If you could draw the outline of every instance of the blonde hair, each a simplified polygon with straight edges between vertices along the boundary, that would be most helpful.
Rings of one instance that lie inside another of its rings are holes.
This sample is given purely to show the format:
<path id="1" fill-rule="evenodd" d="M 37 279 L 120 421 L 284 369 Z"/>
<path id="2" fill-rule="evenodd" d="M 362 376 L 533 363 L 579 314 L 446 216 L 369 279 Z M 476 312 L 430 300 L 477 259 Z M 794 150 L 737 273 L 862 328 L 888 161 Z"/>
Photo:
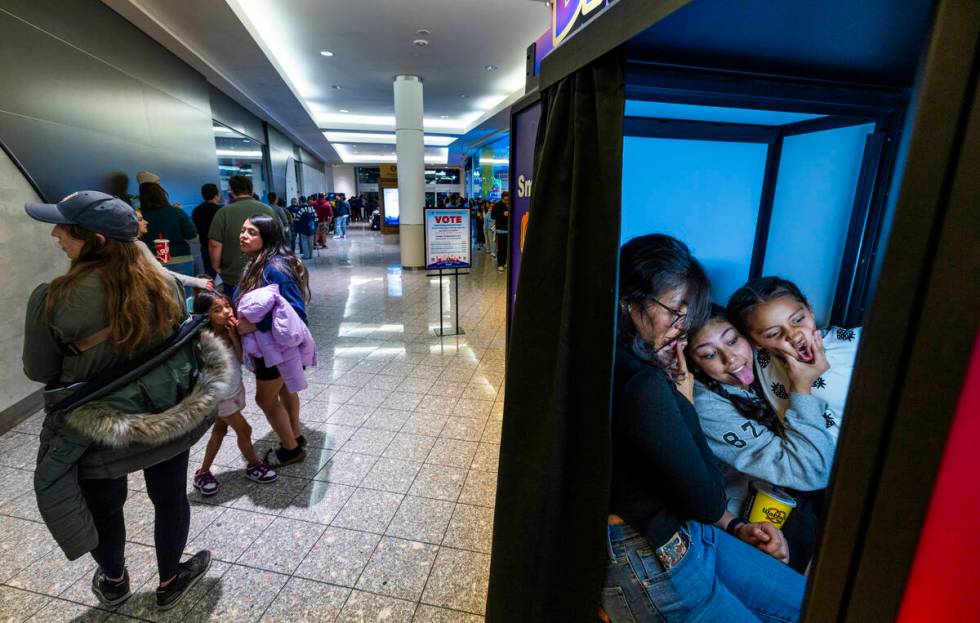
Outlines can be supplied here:
<path id="1" fill-rule="evenodd" d="M 166 336 L 181 320 L 183 311 L 175 289 L 175 284 L 161 271 L 150 263 L 152 259 L 136 246 L 139 241 L 100 240 L 95 232 L 79 226 L 71 225 L 65 227 L 70 236 L 85 243 L 66 274 L 53 280 L 49 287 L 45 309 L 46 318 L 50 319 L 56 303 L 63 302 L 69 306 L 74 303 L 75 289 L 79 280 L 93 271 L 98 273 L 103 287 L 112 353 L 128 359 L 157 339 Z"/>

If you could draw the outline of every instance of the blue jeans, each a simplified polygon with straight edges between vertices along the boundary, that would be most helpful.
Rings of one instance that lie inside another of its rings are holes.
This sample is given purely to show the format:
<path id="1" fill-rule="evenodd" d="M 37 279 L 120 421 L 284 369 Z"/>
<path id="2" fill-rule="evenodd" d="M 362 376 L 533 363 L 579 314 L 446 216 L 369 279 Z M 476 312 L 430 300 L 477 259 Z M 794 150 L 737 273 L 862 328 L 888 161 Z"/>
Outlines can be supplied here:
<path id="1" fill-rule="evenodd" d="M 608 525 L 609 560 L 602 596 L 602 604 L 612 622 L 759 623 L 794 622 L 799 619 L 805 587 L 804 577 L 776 559 L 714 527 L 690 521 L 681 530 L 690 540 L 689 550 L 677 564 L 665 571 L 653 551 L 655 547 L 628 525 Z"/>
<path id="2" fill-rule="evenodd" d="M 349 216 L 345 215 L 346 216 L 339 216 L 335 218 L 335 236 L 341 236 L 345 237 L 347 234 L 347 227 Z"/>
<path id="3" fill-rule="evenodd" d="M 313 259 L 313 234 L 299 234 L 300 243 L 300 247 L 302 254 L 302 259 Z"/>

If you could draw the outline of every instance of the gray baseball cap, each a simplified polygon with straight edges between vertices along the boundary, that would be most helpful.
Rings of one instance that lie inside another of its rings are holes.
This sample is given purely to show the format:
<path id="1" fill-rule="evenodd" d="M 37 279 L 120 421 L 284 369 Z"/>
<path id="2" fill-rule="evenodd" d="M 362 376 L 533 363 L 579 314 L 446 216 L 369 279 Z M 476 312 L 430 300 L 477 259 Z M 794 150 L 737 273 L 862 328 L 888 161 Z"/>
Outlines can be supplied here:
<path id="1" fill-rule="evenodd" d="M 117 197 L 96 191 L 79 191 L 69 195 L 56 204 L 32 203 L 25 204 L 25 209 L 28 215 L 36 220 L 47 223 L 80 226 L 113 239 L 128 241 L 135 239 L 138 231 L 138 220 L 132 207 Z"/>

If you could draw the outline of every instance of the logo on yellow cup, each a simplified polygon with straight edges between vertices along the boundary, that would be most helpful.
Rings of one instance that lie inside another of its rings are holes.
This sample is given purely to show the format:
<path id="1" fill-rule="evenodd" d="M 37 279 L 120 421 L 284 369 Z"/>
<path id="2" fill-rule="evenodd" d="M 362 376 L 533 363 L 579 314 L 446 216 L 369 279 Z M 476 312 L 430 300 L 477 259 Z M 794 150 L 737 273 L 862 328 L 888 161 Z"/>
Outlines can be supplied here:
<path id="1" fill-rule="evenodd" d="M 762 511 L 768 521 L 777 526 L 781 526 L 786 520 L 788 513 L 784 510 L 774 507 L 764 507 Z"/>

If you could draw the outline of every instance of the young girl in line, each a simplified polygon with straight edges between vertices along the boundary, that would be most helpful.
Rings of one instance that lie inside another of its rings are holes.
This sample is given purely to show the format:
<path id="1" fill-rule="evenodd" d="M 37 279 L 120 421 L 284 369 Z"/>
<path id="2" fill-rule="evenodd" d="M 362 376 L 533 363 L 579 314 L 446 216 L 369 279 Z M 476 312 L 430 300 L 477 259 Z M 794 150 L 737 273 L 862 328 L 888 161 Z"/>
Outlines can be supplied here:
<path id="1" fill-rule="evenodd" d="M 233 350 L 237 361 L 232 367 L 232 380 L 219 405 L 218 418 L 213 427 L 210 439 L 206 447 L 201 467 L 195 473 L 193 485 L 204 496 L 214 495 L 220 486 L 210 469 L 229 428 L 234 430 L 238 446 L 247 462 L 246 477 L 250 480 L 263 484 L 274 482 L 278 476 L 276 471 L 257 457 L 251 439 L 252 429 L 241 413 L 245 405 L 245 390 L 241 374 L 242 346 L 237 330 L 238 322 L 230 300 L 222 294 L 211 290 L 204 290 L 197 293 L 194 300 L 194 314 L 208 314 L 211 331 L 220 338 Z"/>
<path id="2" fill-rule="evenodd" d="M 304 324 L 308 324 L 305 305 L 310 296 L 309 277 L 305 266 L 285 245 L 281 227 L 277 219 L 264 215 L 254 215 L 244 222 L 240 235 L 240 248 L 250 259 L 244 270 L 241 282 L 235 293 L 235 304 L 239 304 L 245 294 L 272 284 L 277 284 L 280 294 L 290 305 Z M 298 393 L 289 389 L 285 383 L 283 375 L 276 365 L 267 365 L 262 357 L 251 357 L 256 378 L 256 402 L 263 411 L 280 441 L 280 448 L 268 450 L 264 458 L 265 462 L 276 467 L 300 462 L 305 459 L 306 440 L 300 429 L 300 404 Z M 240 336 L 257 331 L 272 332 L 272 313 L 254 323 L 243 317 L 239 319 L 237 327 Z"/>

